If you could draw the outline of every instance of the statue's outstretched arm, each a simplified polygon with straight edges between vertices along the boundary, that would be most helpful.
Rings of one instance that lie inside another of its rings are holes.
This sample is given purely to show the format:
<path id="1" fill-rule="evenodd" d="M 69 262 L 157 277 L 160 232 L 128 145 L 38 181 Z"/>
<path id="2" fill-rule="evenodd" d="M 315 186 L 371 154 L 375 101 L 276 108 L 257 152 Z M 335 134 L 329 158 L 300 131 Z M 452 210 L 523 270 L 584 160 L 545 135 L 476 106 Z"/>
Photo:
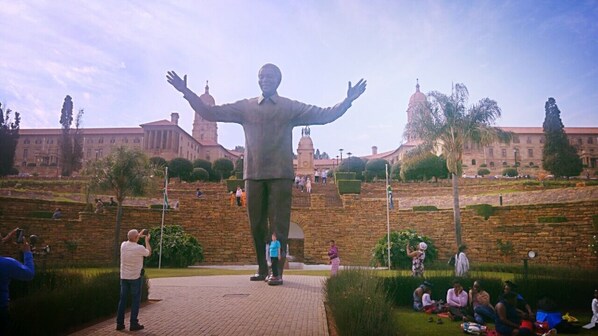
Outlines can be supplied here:
<path id="1" fill-rule="evenodd" d="M 367 85 L 367 81 L 362 78 L 354 85 L 356 86 L 352 86 L 350 81 L 348 82 L 347 99 L 351 102 L 358 98 L 365 90 Z"/>

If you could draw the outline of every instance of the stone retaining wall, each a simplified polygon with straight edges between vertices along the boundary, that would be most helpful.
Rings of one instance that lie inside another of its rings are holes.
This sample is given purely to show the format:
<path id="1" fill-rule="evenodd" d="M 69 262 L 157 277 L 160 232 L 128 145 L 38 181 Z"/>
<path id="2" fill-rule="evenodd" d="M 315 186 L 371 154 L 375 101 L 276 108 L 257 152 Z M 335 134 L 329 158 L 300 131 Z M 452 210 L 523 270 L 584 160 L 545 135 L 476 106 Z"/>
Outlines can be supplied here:
<path id="1" fill-rule="evenodd" d="M 530 249 L 537 251 L 538 257 L 532 262 L 539 264 L 566 265 L 575 264 L 585 268 L 597 267 L 598 261 L 588 247 L 592 235 L 596 233 L 591 217 L 598 214 L 598 200 L 571 203 L 512 206 L 499 207 L 487 221 L 470 209 L 462 209 L 462 241 L 469 246 L 468 256 L 472 262 L 509 262 L 520 263 Z M 108 264 L 111 259 L 116 210 L 108 207 L 104 214 L 79 213 L 84 204 L 9 198 L 0 198 L 0 232 L 4 234 L 14 227 L 23 227 L 28 234 L 36 233 L 52 246 L 52 251 L 47 263 Z M 343 264 L 362 265 L 369 264 L 373 247 L 386 233 L 386 211 L 384 199 L 362 199 L 357 195 L 343 195 L 343 207 L 325 207 L 321 197 L 313 197 L 310 208 L 293 208 L 291 218 L 304 232 L 303 246 L 292 244 L 303 250 L 303 259 L 309 263 L 327 263 L 328 240 L 336 240 Z M 179 211 L 169 210 L 165 217 L 166 224 L 180 224 L 204 246 L 205 262 L 211 264 L 254 263 L 254 251 L 245 207 L 232 206 L 223 198 L 210 199 L 186 199 Z M 393 210 L 390 214 L 391 230 L 415 229 L 418 233 L 431 237 L 438 248 L 440 258 L 446 260 L 456 250 L 452 209 L 429 212 L 415 212 L 411 210 Z M 156 227 L 160 225 L 161 211 L 135 207 L 125 207 L 121 235 L 122 240 L 130 228 Z M 25 218 L 25 214 L 32 209 L 52 209 L 60 206 L 66 214 L 64 219 L 58 220 Z M 496 243 L 497 238 L 514 244 L 514 252 L 511 256 L 501 257 Z M 564 216 L 569 221 L 561 223 L 538 223 L 538 216 Z M 1 246 L 2 253 L 11 254 L 10 246 Z M 301 251 L 290 251 L 295 255 Z"/>

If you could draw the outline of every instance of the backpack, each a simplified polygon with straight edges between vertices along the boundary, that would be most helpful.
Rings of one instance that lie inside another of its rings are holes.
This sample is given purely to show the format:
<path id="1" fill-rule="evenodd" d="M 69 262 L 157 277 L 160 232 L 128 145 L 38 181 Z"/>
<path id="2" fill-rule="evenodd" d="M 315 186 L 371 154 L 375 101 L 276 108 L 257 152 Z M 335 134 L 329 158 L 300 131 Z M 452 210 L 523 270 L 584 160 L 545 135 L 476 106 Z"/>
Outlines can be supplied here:
<path id="1" fill-rule="evenodd" d="M 448 265 L 453 266 L 455 266 L 456 262 L 456 255 L 452 255 L 448 262 Z"/>

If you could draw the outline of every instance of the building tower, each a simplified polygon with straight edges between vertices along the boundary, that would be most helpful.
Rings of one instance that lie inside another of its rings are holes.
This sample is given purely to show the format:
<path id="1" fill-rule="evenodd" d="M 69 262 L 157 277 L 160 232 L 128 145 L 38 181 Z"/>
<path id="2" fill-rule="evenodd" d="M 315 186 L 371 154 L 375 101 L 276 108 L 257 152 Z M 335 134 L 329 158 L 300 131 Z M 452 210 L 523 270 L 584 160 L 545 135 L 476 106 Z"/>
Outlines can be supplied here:
<path id="1" fill-rule="evenodd" d="M 217 129 L 218 127 L 216 122 L 211 122 L 204 119 L 199 114 L 195 113 L 192 132 L 192 136 L 198 141 L 203 144 L 218 144 L 218 138 Z M 210 95 L 209 90 L 208 81 L 206 81 L 205 92 L 199 97 L 203 103 L 209 106 L 214 106 L 215 102 L 214 98 Z"/>
<path id="2" fill-rule="evenodd" d="M 410 97 L 407 111 L 408 123 L 412 122 L 418 113 L 423 113 L 427 109 L 426 104 L 427 98 L 420 90 L 420 86 L 417 78 L 416 81 L 416 90 L 414 94 Z M 417 143 L 419 139 L 414 136 L 410 136 L 407 140 L 408 143 Z"/>
<path id="3" fill-rule="evenodd" d="M 301 175 L 308 175 L 310 176 L 314 174 L 314 147 L 313 142 L 310 136 L 310 129 L 308 125 L 302 129 L 302 136 L 298 144 L 297 153 L 297 167 L 296 174 Z"/>

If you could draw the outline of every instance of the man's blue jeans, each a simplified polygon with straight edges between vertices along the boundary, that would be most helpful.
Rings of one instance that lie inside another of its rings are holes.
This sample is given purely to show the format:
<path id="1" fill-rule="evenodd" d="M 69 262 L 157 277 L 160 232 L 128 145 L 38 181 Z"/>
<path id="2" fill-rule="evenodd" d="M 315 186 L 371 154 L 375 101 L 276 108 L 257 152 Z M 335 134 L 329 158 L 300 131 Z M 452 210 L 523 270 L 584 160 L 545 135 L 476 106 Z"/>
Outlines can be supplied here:
<path id="1" fill-rule="evenodd" d="M 130 280 L 120 279 L 120 298 L 118 306 L 116 323 L 120 325 L 124 325 L 125 311 L 129 294 L 131 295 L 131 302 L 130 325 L 138 325 L 138 316 L 141 297 L 142 281 L 143 277 L 134 280 Z"/>

